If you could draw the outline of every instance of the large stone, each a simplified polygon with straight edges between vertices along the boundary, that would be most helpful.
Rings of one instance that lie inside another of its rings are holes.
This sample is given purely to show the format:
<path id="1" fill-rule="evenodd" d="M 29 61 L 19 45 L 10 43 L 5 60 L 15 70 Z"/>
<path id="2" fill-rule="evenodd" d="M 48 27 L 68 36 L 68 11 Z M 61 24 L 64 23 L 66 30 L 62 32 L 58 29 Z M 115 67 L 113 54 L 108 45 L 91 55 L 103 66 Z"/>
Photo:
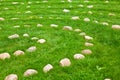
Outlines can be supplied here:
<path id="1" fill-rule="evenodd" d="M 28 52 L 32 52 L 36 51 L 36 46 L 32 46 L 27 49 Z"/>
<path id="2" fill-rule="evenodd" d="M 18 50 L 13 53 L 15 56 L 24 55 L 24 51 L 20 50 Z"/>
<path id="3" fill-rule="evenodd" d="M 84 59 L 86 57 L 82 54 L 75 54 L 74 57 L 74 59 Z"/>
<path id="4" fill-rule="evenodd" d="M 18 80 L 18 76 L 15 74 L 11 74 L 7 76 L 6 76 L 4 80 Z"/>
<path id="5" fill-rule="evenodd" d="M 0 21 L 4 21 L 5 19 L 1 17 L 0 16 Z"/>
<path id="6" fill-rule="evenodd" d="M 115 29 L 119 29 L 120 31 L 120 25 L 112 25 L 112 28 Z"/>
<path id="7" fill-rule="evenodd" d="M 80 52 L 83 54 L 92 54 L 92 51 L 89 49 L 85 49 Z"/>
<path id="8" fill-rule="evenodd" d="M 85 46 L 93 46 L 93 44 L 88 42 L 85 42 Z"/>
<path id="9" fill-rule="evenodd" d="M 43 69 L 43 72 L 47 73 L 49 71 L 54 68 L 53 67 L 51 64 L 47 64 Z"/>
<path id="10" fill-rule="evenodd" d="M 46 40 L 44 39 L 39 39 L 37 42 L 42 44 L 46 42 Z"/>
<path id="11" fill-rule="evenodd" d="M 80 19 L 79 16 L 74 16 L 70 19 L 75 20 L 79 20 Z"/>
<path id="12" fill-rule="evenodd" d="M 84 18 L 85 23 L 86 22 L 89 22 L 91 20 L 88 18 Z"/>
<path id="13" fill-rule="evenodd" d="M 71 65 L 71 61 L 67 58 L 63 58 L 65 59 L 60 60 L 60 64 L 62 67 L 69 66 Z"/>
<path id="14" fill-rule="evenodd" d="M 92 40 L 94 39 L 90 36 L 85 36 L 85 39 L 88 40 Z"/>
<path id="15" fill-rule="evenodd" d="M 3 60 L 8 59 L 6 58 L 10 58 L 10 54 L 8 53 L 1 53 L 0 55 L 0 59 Z"/>
<path id="16" fill-rule="evenodd" d="M 67 9 L 65 9 L 64 8 L 63 12 L 67 13 L 71 11 Z"/>
<path id="17" fill-rule="evenodd" d="M 7 38 L 12 39 L 19 38 L 19 35 L 18 34 L 14 34 L 12 35 L 11 35 Z"/>
<path id="18" fill-rule="evenodd" d="M 23 75 L 25 76 L 23 77 L 28 77 L 34 75 L 38 73 L 38 71 L 34 69 L 29 69 L 25 71 Z"/>

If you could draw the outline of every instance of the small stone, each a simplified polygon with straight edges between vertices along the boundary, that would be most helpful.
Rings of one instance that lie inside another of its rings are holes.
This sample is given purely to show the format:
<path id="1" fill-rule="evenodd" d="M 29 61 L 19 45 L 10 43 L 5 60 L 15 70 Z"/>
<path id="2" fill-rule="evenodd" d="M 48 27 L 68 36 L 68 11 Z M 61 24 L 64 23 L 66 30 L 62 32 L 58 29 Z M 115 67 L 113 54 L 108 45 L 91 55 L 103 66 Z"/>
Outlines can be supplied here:
<path id="1" fill-rule="evenodd" d="M 30 36 L 26 33 L 22 35 L 24 36 L 22 37 L 28 37 Z"/>
<path id="2" fill-rule="evenodd" d="M 18 80 L 18 76 L 15 74 L 11 74 L 7 76 L 6 76 L 4 80 Z"/>
<path id="3" fill-rule="evenodd" d="M 106 80 L 112 80 L 108 78 L 105 78 L 107 79 L 103 79 Z"/>
<path id="4" fill-rule="evenodd" d="M 51 64 L 47 64 L 43 69 L 43 72 L 47 73 L 49 71 L 54 68 L 53 67 Z"/>
<path id="5" fill-rule="evenodd" d="M 85 23 L 86 22 L 90 22 L 90 19 L 88 18 L 84 18 Z"/>
<path id="6" fill-rule="evenodd" d="M 12 35 L 11 35 L 7 38 L 12 39 L 19 38 L 19 35 L 18 34 L 14 34 Z"/>
<path id="7" fill-rule="evenodd" d="M 79 20 L 80 19 L 79 16 L 74 16 L 70 19 L 75 20 Z"/>
<path id="8" fill-rule="evenodd" d="M 0 21 L 4 21 L 5 19 L 1 17 L 0 16 Z"/>
<path id="9" fill-rule="evenodd" d="M 85 36 L 85 39 L 88 40 L 93 40 L 93 38 L 89 36 Z"/>
<path id="10" fill-rule="evenodd" d="M 40 24 L 37 24 L 37 27 L 42 27 L 44 25 Z"/>
<path id="11" fill-rule="evenodd" d="M 69 66 L 71 65 L 71 61 L 67 58 L 63 58 L 65 59 L 60 60 L 60 64 L 62 67 Z"/>
<path id="12" fill-rule="evenodd" d="M 64 25 L 63 30 L 73 30 L 71 26 L 65 26 Z"/>
<path id="13" fill-rule="evenodd" d="M 93 46 L 93 44 L 88 42 L 85 42 L 85 46 Z"/>
<path id="14" fill-rule="evenodd" d="M 71 3 L 72 1 L 73 0 L 69 0 L 67 1 Z"/>
<path id="15" fill-rule="evenodd" d="M 24 55 L 24 51 L 20 50 L 18 50 L 14 52 L 14 54 L 15 56 Z"/>
<path id="16" fill-rule="evenodd" d="M 19 28 L 21 26 L 17 25 L 12 27 L 16 28 Z"/>
<path id="17" fill-rule="evenodd" d="M 77 5 L 80 7 L 84 7 L 84 5 L 80 4 L 81 5 Z"/>
<path id="18" fill-rule="evenodd" d="M 0 59 L 3 60 L 10 58 L 10 54 L 8 53 L 1 53 L 0 55 Z"/>
<path id="19" fill-rule="evenodd" d="M 88 5 L 87 8 L 93 8 L 93 5 Z"/>
<path id="20" fill-rule="evenodd" d="M 40 38 L 34 37 L 32 37 L 31 40 L 38 40 Z"/>
<path id="21" fill-rule="evenodd" d="M 13 5 L 14 3 L 14 5 L 19 3 L 17 2 L 12 2 Z"/>
<path id="22" fill-rule="evenodd" d="M 88 11 L 88 14 L 93 14 L 93 12 L 92 11 Z"/>
<path id="23" fill-rule="evenodd" d="M 27 49 L 28 52 L 32 52 L 36 51 L 36 46 L 32 46 Z"/>
<path id="24" fill-rule="evenodd" d="M 84 54 L 92 54 L 92 51 L 89 49 L 84 49 L 86 50 L 82 50 L 81 53 Z"/>
<path id="25" fill-rule="evenodd" d="M 81 30 L 80 29 L 76 29 L 73 31 L 77 32 L 81 32 Z"/>
<path id="26" fill-rule="evenodd" d="M 56 28 L 59 26 L 55 24 L 51 24 L 50 26 Z"/>
<path id="27" fill-rule="evenodd" d="M 120 31 L 120 25 L 112 25 L 112 28 L 115 29 L 119 29 Z"/>
<path id="28" fill-rule="evenodd" d="M 31 11 L 27 11 L 24 13 L 28 14 L 33 13 Z"/>
<path id="29" fill-rule="evenodd" d="M 111 16 L 115 16 L 115 14 L 114 13 L 110 13 L 107 15 Z"/>
<path id="30" fill-rule="evenodd" d="M 28 77 L 33 75 L 38 74 L 38 71 L 34 69 L 29 69 L 24 72 L 24 77 Z"/>
<path id="31" fill-rule="evenodd" d="M 102 24 L 107 26 L 110 25 L 106 22 L 102 22 Z"/>
<path id="32" fill-rule="evenodd" d="M 86 57 L 84 55 L 80 54 L 75 54 L 74 57 L 74 59 L 84 59 Z"/>
<path id="33" fill-rule="evenodd" d="M 70 10 L 66 9 L 65 9 L 62 11 L 67 13 L 71 11 Z"/>
<path id="34" fill-rule="evenodd" d="M 19 20 L 19 18 L 11 18 L 11 20 Z"/>
<path id="35" fill-rule="evenodd" d="M 46 40 L 44 39 L 39 39 L 37 42 L 42 44 L 46 42 Z"/>
<path id="36" fill-rule="evenodd" d="M 86 34 L 85 32 L 82 32 L 78 35 L 83 36 L 87 35 Z"/>

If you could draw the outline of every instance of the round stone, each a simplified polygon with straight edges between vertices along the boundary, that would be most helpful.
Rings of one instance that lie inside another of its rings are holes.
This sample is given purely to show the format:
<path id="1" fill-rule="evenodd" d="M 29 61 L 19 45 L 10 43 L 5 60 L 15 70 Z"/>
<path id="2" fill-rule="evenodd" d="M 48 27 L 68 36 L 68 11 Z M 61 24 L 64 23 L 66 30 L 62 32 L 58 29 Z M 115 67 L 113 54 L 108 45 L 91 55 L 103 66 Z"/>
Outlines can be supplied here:
<path id="1" fill-rule="evenodd" d="M 34 75 L 38 73 L 38 71 L 34 69 L 29 69 L 24 72 L 24 77 L 28 77 Z"/>
<path id="2" fill-rule="evenodd" d="M 92 54 L 92 51 L 89 49 L 84 49 L 86 50 L 82 50 L 81 53 L 84 54 Z"/>
<path id="3" fill-rule="evenodd" d="M 71 61 L 67 58 L 63 58 L 65 59 L 60 60 L 60 65 L 63 67 L 70 66 L 71 65 Z"/>
<path id="4" fill-rule="evenodd" d="M 39 39 L 37 42 L 42 44 L 46 42 L 46 40 L 44 39 Z"/>
<path id="5" fill-rule="evenodd" d="M 24 35 L 23 33 L 23 37 L 29 37 L 29 34 L 25 33 Z"/>
<path id="6" fill-rule="evenodd" d="M 15 74 L 11 74 L 7 76 L 6 76 L 4 80 L 18 80 L 18 76 Z"/>
<path id="7" fill-rule="evenodd" d="M 74 59 L 84 59 L 86 57 L 82 54 L 75 54 L 74 57 Z"/>
<path id="8" fill-rule="evenodd" d="M 27 49 L 28 52 L 32 52 L 36 51 L 36 46 L 32 46 Z"/>
<path id="9" fill-rule="evenodd" d="M 47 73 L 48 72 L 52 69 L 53 69 L 53 66 L 50 64 L 48 64 L 43 68 L 43 72 Z"/>
<path id="10" fill-rule="evenodd" d="M 8 53 L 1 53 L 0 55 L 0 59 L 3 60 L 8 59 L 6 58 L 10 58 L 10 54 Z"/>
<path id="11" fill-rule="evenodd" d="M 24 55 L 24 51 L 20 50 L 18 50 L 14 52 L 14 54 L 15 56 Z"/>
<path id="12" fill-rule="evenodd" d="M 65 26 L 64 25 L 63 30 L 73 30 L 71 26 Z"/>

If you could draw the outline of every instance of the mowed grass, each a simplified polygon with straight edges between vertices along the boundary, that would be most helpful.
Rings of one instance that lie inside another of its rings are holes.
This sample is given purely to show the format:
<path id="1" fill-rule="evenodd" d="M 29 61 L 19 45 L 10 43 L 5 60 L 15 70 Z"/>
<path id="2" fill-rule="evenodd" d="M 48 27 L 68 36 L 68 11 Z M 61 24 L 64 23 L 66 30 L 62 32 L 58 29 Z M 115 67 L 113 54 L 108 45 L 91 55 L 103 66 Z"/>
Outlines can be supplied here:
<path id="1" fill-rule="evenodd" d="M 0 31 L 0 53 L 6 52 L 10 53 L 11 57 L 12 58 L 4 60 L 0 60 L 0 80 L 4 80 L 4 78 L 8 75 L 12 73 L 17 74 L 19 78 L 19 80 L 104 80 L 105 78 L 109 78 L 113 80 L 119 80 L 120 78 L 120 67 L 119 63 L 120 59 L 120 31 L 118 30 L 114 30 L 110 27 L 114 24 L 120 24 L 120 6 L 120 2 L 116 0 L 112 1 L 112 0 L 109 1 L 109 3 L 105 3 L 105 1 L 101 0 L 92 0 L 88 2 L 88 3 L 83 0 L 75 0 L 71 3 L 67 2 L 67 0 L 64 1 L 66 2 L 61 2 L 61 0 L 51 0 L 47 2 L 44 2 L 41 0 L 38 2 L 34 0 L 25 1 L 25 0 L 1 0 L 0 3 L 0 17 L 6 18 L 5 19 L 5 21 L 0 21 L 0 28 L 2 28 Z M 63 26 L 70 26 L 74 29 L 78 28 L 80 29 L 88 35 L 93 37 L 94 38 L 91 42 L 95 45 L 92 47 L 85 47 L 84 44 L 86 41 L 83 36 L 80 36 L 79 33 L 72 31 L 68 31 L 62 30 Z M 80 53 L 84 49 L 91 49 L 93 53 L 90 55 L 85 55 L 85 59 L 81 60 L 75 60 L 72 56 L 76 53 Z M 28 68 L 32 68 L 37 70 L 39 74 L 28 77 L 23 77 L 23 74 Z M 59 61 L 65 57 L 69 58 L 71 61 L 72 65 L 69 67 L 64 67 L 64 68 L 60 66 Z M 54 69 L 47 73 L 44 73 L 42 70 L 44 66 L 49 63 L 54 66 Z M 30 39 L 33 37 L 43 38 L 47 40 L 45 44 L 41 44 L 37 43 L 38 42 Z M 17 50 L 21 50 L 25 51 L 25 55 L 17 57 L 16 57 L 12 54 Z M 15 33 L 19 34 L 21 38 L 9 40 L 8 37 L 10 35 L 15 34 Z M 26 51 L 30 46 L 36 46 L 37 50 L 34 52 L 30 53 Z M 73 16 L 79 16 L 81 20 L 71 20 L 72 15 Z M 50 24 L 55 24 L 59 25 L 58 28 L 52 28 L 51 29 Z M 84 22 L 83 19 L 87 17 L 90 18 L 91 22 Z M 26 33 L 30 35 L 30 37 L 26 38 L 22 36 L 25 32 Z M 65 13 L 64 14 L 63 9 L 69 9 L 70 11 L 69 13 Z M 100 23 L 105 22 L 109 23 L 109 25 L 107 26 L 100 24 Z M 95 6 L 91 9 L 88 9 L 86 6 L 91 5 Z M 113 13 L 117 16 L 111 16 L 107 15 L 110 13 Z M 37 27 L 37 24 L 41 24 L 44 26 L 42 27 Z M 26 14 L 25 12 L 27 11 L 31 11 L 33 13 Z M 11 20 L 11 18 L 19 18 L 19 20 Z M 13 6 L 12 2 L 16 2 L 16 1 L 19 3 L 14 5 Z M 93 14 L 88 14 L 88 10 L 93 12 Z M 79 4 L 85 5 L 82 8 L 77 5 L 81 5 Z M 18 25 L 21 27 L 17 28 L 12 27 Z M 92 21 L 97 20 L 99 23 L 95 23 Z M 30 25 L 30 27 L 26 27 L 23 25 Z M 28 2 L 32 2 L 29 5 Z M 27 6 L 31 6 L 28 9 Z M 5 8 L 9 8 L 6 11 Z M 47 6 L 51 6 L 50 8 Z M 39 17 L 44 17 L 42 18 Z"/>

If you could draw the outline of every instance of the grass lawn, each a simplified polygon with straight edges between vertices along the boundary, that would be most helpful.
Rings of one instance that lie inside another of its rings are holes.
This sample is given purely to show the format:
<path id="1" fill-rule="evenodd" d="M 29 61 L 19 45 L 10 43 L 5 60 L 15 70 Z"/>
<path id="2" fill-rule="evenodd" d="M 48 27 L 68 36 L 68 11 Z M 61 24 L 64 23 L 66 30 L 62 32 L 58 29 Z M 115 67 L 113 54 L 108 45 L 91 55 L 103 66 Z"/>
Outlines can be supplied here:
<path id="1" fill-rule="evenodd" d="M 0 60 L 0 80 L 4 80 L 5 77 L 10 74 L 17 74 L 19 79 L 20 80 L 104 80 L 105 78 L 109 78 L 112 80 L 120 80 L 120 43 L 120 30 L 115 30 L 110 27 L 116 24 L 120 25 L 120 2 L 117 0 L 109 0 L 109 2 L 102 0 L 92 0 L 88 1 L 80 0 L 73 0 L 71 3 L 66 0 L 47 0 L 49 1 L 41 0 L 0 0 L 0 18 L 4 18 L 4 20 L 0 20 L 0 54 L 7 52 L 11 55 L 10 59 Z M 85 59 L 77 60 L 73 58 L 74 54 L 79 53 L 84 49 L 88 49 L 92 50 L 92 55 L 85 55 Z M 26 70 L 31 68 L 37 70 L 38 74 L 28 77 L 24 77 L 23 74 Z M 64 58 L 69 58 L 72 64 L 68 67 L 61 67 L 59 61 Z M 52 64 L 54 68 L 47 73 L 43 73 L 43 67 L 48 64 Z M 89 36 L 93 37 L 93 40 L 87 41 L 84 38 L 84 36 L 78 35 L 82 32 L 84 32 Z M 12 54 L 17 50 L 21 50 L 25 52 L 25 54 L 17 57 Z M 41 39 L 45 39 L 47 41 L 43 44 L 37 43 L 37 40 L 30 40 L 34 37 Z M 37 50 L 31 53 L 26 51 L 30 46 L 36 46 Z M 7 37 L 14 34 L 19 34 L 20 37 L 16 39 L 10 39 Z M 70 30 L 63 30 L 63 26 L 71 26 L 74 30 L 68 31 Z M 85 42 L 89 42 L 95 45 L 91 47 L 84 46 Z M 51 24 L 55 24 L 59 26 L 55 28 L 50 26 Z M 75 16 L 80 18 L 76 20 L 70 19 Z M 74 29 L 81 29 L 81 32 L 75 32 Z M 25 37 L 22 35 L 26 33 L 29 34 L 29 37 Z M 88 17 L 90 21 L 86 22 L 83 20 Z M 38 24 L 44 25 L 41 27 L 37 27 Z M 64 10 L 68 10 L 70 12 L 64 12 Z"/>

